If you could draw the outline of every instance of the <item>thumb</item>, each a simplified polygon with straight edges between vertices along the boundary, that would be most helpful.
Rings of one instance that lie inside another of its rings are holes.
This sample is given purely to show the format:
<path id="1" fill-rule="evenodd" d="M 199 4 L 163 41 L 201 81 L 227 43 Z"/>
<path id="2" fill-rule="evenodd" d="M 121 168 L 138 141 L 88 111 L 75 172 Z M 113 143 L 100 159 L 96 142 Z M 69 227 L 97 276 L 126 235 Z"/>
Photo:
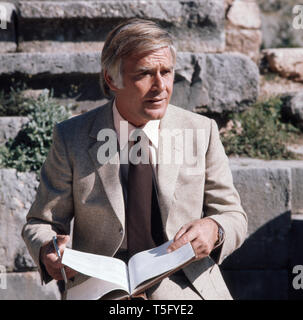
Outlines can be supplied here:
<path id="1" fill-rule="evenodd" d="M 61 254 L 62 254 L 66 246 L 70 239 L 70 236 L 66 235 L 57 235 L 57 243 Z"/>

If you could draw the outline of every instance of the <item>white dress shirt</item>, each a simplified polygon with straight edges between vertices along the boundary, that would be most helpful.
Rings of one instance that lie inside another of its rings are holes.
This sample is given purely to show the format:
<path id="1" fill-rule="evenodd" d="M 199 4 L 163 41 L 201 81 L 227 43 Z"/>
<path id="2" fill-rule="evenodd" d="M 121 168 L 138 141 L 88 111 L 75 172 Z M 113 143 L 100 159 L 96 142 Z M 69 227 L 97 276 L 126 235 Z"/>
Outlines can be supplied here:
<path id="1" fill-rule="evenodd" d="M 144 126 L 140 127 L 136 127 L 128 122 L 128 138 L 132 131 L 139 128 L 143 131 L 148 138 L 151 143 L 149 146 L 150 159 L 151 161 L 155 176 L 157 176 L 157 160 L 158 152 L 159 134 L 159 130 L 160 120 L 149 120 Z M 120 132 L 120 122 L 123 121 L 127 122 L 127 120 L 122 117 L 118 110 L 114 100 L 113 107 L 113 111 L 114 127 L 117 133 L 120 150 L 121 151 L 127 146 L 128 140 L 124 137 L 121 141 Z"/>
<path id="2" fill-rule="evenodd" d="M 148 138 L 151 143 L 149 145 L 149 155 L 153 170 L 153 176 L 155 180 L 155 187 L 157 193 L 157 162 L 158 150 L 159 134 L 159 130 L 160 120 L 149 120 L 143 127 L 139 127 L 145 134 Z M 123 118 L 119 112 L 114 101 L 113 104 L 113 113 L 114 127 L 116 131 L 119 144 L 120 152 L 120 156 L 124 149 L 129 147 L 129 137 L 133 130 L 138 129 L 138 127 L 136 127 Z M 127 191 L 128 169 L 129 165 L 128 164 L 120 164 L 120 169 L 122 186 L 125 204 L 125 209 L 127 202 Z M 128 128 L 128 138 L 119 135 L 124 133 L 119 129 L 121 129 L 120 125 L 122 121 L 127 122 Z M 121 246 L 117 254 L 120 254 L 127 249 L 127 231 L 125 228 L 125 233 L 123 241 Z M 119 255 L 118 257 L 123 260 Z"/>

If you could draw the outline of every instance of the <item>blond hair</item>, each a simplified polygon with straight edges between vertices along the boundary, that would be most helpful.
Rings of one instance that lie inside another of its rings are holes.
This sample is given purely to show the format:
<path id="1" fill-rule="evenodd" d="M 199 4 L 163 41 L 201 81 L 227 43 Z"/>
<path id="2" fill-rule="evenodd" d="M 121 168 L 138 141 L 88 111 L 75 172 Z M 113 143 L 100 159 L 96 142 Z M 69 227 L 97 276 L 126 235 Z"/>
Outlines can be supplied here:
<path id="1" fill-rule="evenodd" d="M 101 88 L 105 96 L 110 97 L 111 95 L 111 91 L 106 82 L 104 76 L 105 70 L 112 79 L 114 84 L 119 88 L 123 88 L 122 69 L 122 59 L 134 53 L 142 53 L 159 49 L 165 47 L 170 47 L 174 63 L 176 59 L 176 51 L 171 37 L 167 31 L 163 29 L 154 22 L 153 21 L 134 18 L 126 21 L 120 24 L 111 31 L 107 37 L 102 51 L 101 60 L 101 67 L 100 82 Z"/>

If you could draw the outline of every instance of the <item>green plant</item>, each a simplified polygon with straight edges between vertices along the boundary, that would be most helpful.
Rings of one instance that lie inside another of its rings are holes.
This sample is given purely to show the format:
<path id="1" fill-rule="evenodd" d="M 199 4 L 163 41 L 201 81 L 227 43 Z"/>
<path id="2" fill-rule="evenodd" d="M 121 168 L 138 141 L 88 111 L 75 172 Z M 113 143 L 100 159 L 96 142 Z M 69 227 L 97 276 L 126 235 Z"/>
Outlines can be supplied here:
<path id="1" fill-rule="evenodd" d="M 9 92 L 5 94 L 4 90 L 0 90 L 0 116 L 24 116 L 28 114 L 29 113 L 27 101 L 31 100 L 29 99 L 24 97 L 22 93 L 22 91 L 26 89 L 26 88 L 25 84 L 16 84 L 15 88 L 11 87 Z"/>
<path id="2" fill-rule="evenodd" d="M 15 168 L 19 171 L 30 171 L 39 172 L 42 165 L 45 160 L 52 142 L 52 131 L 55 124 L 66 119 L 71 115 L 68 109 L 68 107 L 60 105 L 51 98 L 47 91 L 45 94 L 41 94 L 38 99 L 28 99 L 23 102 L 24 106 L 29 111 L 28 116 L 29 120 L 22 128 L 15 139 L 10 139 L 6 144 L 6 145 L 0 148 L 0 165 L 3 167 Z"/>
<path id="3" fill-rule="evenodd" d="M 237 155 L 265 159 L 295 159 L 296 157 L 293 153 L 287 150 L 286 145 L 287 141 L 294 135 L 298 133 L 300 130 L 292 125 L 293 124 L 283 122 L 281 116 L 282 100 L 278 97 L 274 97 L 267 100 L 258 102 L 247 110 L 241 113 L 235 114 L 231 114 L 229 117 L 229 128 L 222 131 L 222 142 L 228 155 Z"/>

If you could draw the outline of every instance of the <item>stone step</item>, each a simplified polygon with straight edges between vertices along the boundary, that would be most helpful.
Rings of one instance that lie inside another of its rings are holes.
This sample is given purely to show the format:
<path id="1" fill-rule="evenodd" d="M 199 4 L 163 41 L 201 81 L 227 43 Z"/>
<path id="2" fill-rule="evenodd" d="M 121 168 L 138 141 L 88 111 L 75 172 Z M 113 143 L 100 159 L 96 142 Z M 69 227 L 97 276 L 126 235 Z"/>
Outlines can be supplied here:
<path id="1" fill-rule="evenodd" d="M 93 53 L 88 53 L 13 53 L 0 55 L 1 62 L 0 71 L 0 77 L 7 75 L 12 76 L 16 74 L 19 74 L 31 76 L 43 76 L 69 74 L 80 74 L 84 75 L 91 74 L 97 74 L 100 70 L 100 58 L 101 54 L 99 52 Z"/>
<path id="2" fill-rule="evenodd" d="M 234 184 L 239 193 L 241 199 L 242 205 L 248 216 L 248 234 L 244 245 L 223 261 L 222 268 L 229 270 L 233 270 L 254 269 L 258 270 L 267 269 L 286 269 L 289 263 L 290 249 L 289 245 L 292 235 L 291 229 L 292 223 L 292 217 L 291 213 L 297 213 L 300 206 L 302 209 L 302 194 L 301 187 L 303 175 L 303 165 L 302 161 L 291 160 L 285 161 L 274 160 L 268 161 L 256 159 L 242 158 L 236 158 L 230 157 L 230 164 L 233 176 Z"/>
<path id="3" fill-rule="evenodd" d="M 8 139 L 12 138 L 12 139 L 16 137 L 21 128 L 28 120 L 26 117 L 0 117 L 0 145 L 3 144 L 8 141 Z"/>
<path id="4" fill-rule="evenodd" d="M 56 281 L 52 281 L 46 285 L 41 286 L 41 281 L 40 276 L 38 272 L 21 272 L 17 273 L 6 273 L 6 289 L 0 288 L 0 300 L 60 300 L 61 297 Z M 0 274 L 3 278 L 4 275 Z"/>
<path id="5" fill-rule="evenodd" d="M 287 269 L 290 254 L 289 241 L 292 235 L 292 218 L 290 213 L 296 210 L 302 194 L 301 189 L 303 173 L 303 164 L 299 161 L 265 161 L 253 159 L 237 159 L 231 158 L 230 162 L 235 186 L 240 195 L 243 206 L 248 216 L 248 236 L 242 247 L 235 252 L 223 262 L 222 267 L 229 270 L 261 269 Z M 38 182 L 34 173 L 19 173 L 14 169 L 7 169 L 1 168 L 0 174 L 0 264 L 10 271 L 17 271 L 32 270 L 35 266 L 27 251 L 21 237 L 21 231 L 24 224 L 26 215 L 35 197 Z"/>
<path id="6" fill-rule="evenodd" d="M 257 66 L 246 56 L 238 53 L 211 54 L 179 52 L 177 56 L 174 93 L 171 102 L 189 110 L 193 110 L 197 107 L 206 107 L 209 112 L 220 113 L 224 111 L 236 111 L 243 110 L 257 99 L 259 90 L 259 74 Z M 20 79 L 36 89 L 49 88 L 54 88 L 57 97 L 68 92 L 71 85 L 78 88 L 74 96 L 78 102 L 90 100 L 102 102 L 104 98 L 99 87 L 100 57 L 100 52 L 79 53 L 27 53 L 5 54 L 0 55 L 1 62 L 0 69 L 0 85 L 7 88 Z"/>
<path id="7" fill-rule="evenodd" d="M 46 40 L 44 41 L 40 41 L 34 40 L 36 41 L 24 41 L 19 43 L 18 47 L 18 51 L 21 52 L 36 53 L 34 52 L 49 53 L 54 53 L 58 52 L 63 53 L 75 53 L 84 52 L 82 53 L 91 52 L 101 52 L 104 46 L 104 42 L 92 41 L 81 42 L 63 41 L 50 41 Z"/>
<path id="8" fill-rule="evenodd" d="M 182 51 L 199 52 L 223 52 L 225 47 L 224 26 L 224 3 L 220 0 L 199 0 L 189 1 L 177 0 L 173 1 L 165 0 L 146 1 L 142 0 L 133 1 L 129 0 L 106 0 L 102 1 L 20 1 L 16 3 L 16 15 L 18 30 L 13 29 L 14 24 L 11 24 L 13 34 L 9 37 L 18 39 L 19 46 L 18 50 L 27 52 L 40 49 L 45 51 L 45 41 L 53 42 L 49 47 L 55 47 L 63 42 L 93 42 L 102 43 L 108 33 L 118 22 L 134 17 L 155 20 L 170 32 L 175 41 L 177 49 Z M 0 30 L 0 42 L 9 34 L 8 33 Z"/>
<path id="9" fill-rule="evenodd" d="M 23 241 L 21 235 L 22 228 L 26 221 L 26 216 L 35 197 L 36 191 L 38 184 L 35 173 L 24 173 L 18 172 L 14 169 L 0 169 L 0 252 L 0 265 L 4 266 L 8 272 L 29 270 L 33 270 L 36 266 L 31 258 Z"/>

